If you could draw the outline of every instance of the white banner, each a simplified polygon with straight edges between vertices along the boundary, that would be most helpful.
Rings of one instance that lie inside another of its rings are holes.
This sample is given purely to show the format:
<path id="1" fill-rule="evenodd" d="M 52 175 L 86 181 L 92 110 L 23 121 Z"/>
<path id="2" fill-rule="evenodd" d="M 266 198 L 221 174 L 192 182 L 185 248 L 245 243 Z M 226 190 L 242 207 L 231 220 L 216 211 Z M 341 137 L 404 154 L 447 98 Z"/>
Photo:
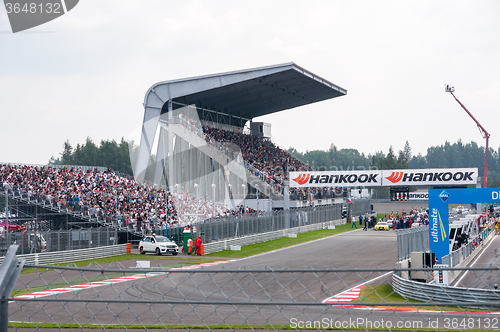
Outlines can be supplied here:
<path id="1" fill-rule="evenodd" d="M 289 176 L 291 188 L 308 187 L 343 187 L 366 186 L 381 186 L 381 172 L 378 170 L 370 171 L 372 170 L 363 171 L 365 170 L 355 170 L 351 171 L 336 171 L 298 172 L 290 172 Z"/>
<path id="2" fill-rule="evenodd" d="M 478 168 L 451 168 L 449 169 L 413 169 L 391 170 L 381 170 L 382 186 L 431 186 L 454 185 L 475 185 L 477 182 L 478 172 Z"/>
<path id="3" fill-rule="evenodd" d="M 409 201 L 424 200 L 428 200 L 429 195 L 428 192 L 410 192 L 409 195 Z"/>
<path id="4" fill-rule="evenodd" d="M 478 172 L 478 168 L 452 168 L 448 169 L 412 169 L 390 170 L 373 170 L 333 171 L 293 172 L 289 172 L 290 188 L 311 187 L 357 187 L 361 186 L 365 187 L 388 186 L 439 186 L 475 185 L 477 182 Z"/>

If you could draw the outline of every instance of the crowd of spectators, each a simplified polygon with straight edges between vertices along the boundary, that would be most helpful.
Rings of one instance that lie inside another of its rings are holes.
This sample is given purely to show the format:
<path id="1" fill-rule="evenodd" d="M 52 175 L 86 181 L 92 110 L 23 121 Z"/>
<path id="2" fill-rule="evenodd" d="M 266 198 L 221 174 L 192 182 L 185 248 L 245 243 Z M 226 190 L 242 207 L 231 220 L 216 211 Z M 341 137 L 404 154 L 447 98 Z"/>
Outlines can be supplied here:
<path id="1" fill-rule="evenodd" d="M 70 168 L 57 168 L 49 166 L 7 165 L 0 165 L 0 183 L 6 185 L 15 192 L 31 200 L 46 200 L 55 207 L 80 213 L 91 218 L 98 217 L 128 227 L 135 227 L 149 231 L 153 231 L 153 225 L 160 227 L 179 225 L 183 226 L 188 224 L 194 216 L 198 221 L 211 220 L 230 215 L 241 215 L 247 213 L 256 212 L 250 209 L 241 207 L 233 209 L 220 205 L 202 198 L 194 198 L 186 193 L 180 194 L 174 194 L 163 189 L 147 186 L 116 174 L 110 168 L 102 172 L 97 169 L 84 171 L 80 169 Z"/>
<path id="2" fill-rule="evenodd" d="M 289 171 L 313 171 L 311 166 L 295 158 L 269 140 L 261 137 L 231 131 L 223 130 L 205 126 L 203 129 L 205 136 L 206 142 L 219 144 L 228 143 L 237 145 L 241 151 L 245 167 L 255 175 L 269 184 L 276 186 L 276 191 L 288 178 Z M 294 188 L 290 189 L 290 199 L 295 200 L 302 200 L 332 198 L 337 197 L 347 196 L 349 191 L 345 188 L 337 187 L 332 187 L 328 188 Z"/>
<path id="3" fill-rule="evenodd" d="M 271 140 L 252 135 L 241 133 L 237 131 L 233 131 L 220 129 L 209 126 L 201 126 L 200 122 L 192 119 L 189 114 L 179 114 L 179 123 L 186 128 L 195 134 L 203 138 L 209 143 L 242 165 L 254 175 L 263 181 L 273 186 L 274 191 L 283 194 L 283 185 L 285 180 L 288 180 L 288 171 L 313 171 L 311 166 L 295 158 L 272 142 Z M 290 200 L 307 200 L 340 197 L 349 197 L 349 192 L 348 188 L 334 187 L 329 188 L 290 188 Z M 261 193 L 261 198 L 264 197 Z"/>
<path id="4" fill-rule="evenodd" d="M 246 166 L 252 170 L 256 176 L 263 176 L 267 183 L 272 184 L 283 184 L 284 180 L 288 180 L 288 171 L 313 171 L 310 166 L 297 159 L 292 157 L 291 155 L 274 144 L 271 140 L 251 135 L 230 131 L 223 130 L 205 126 L 203 129 L 206 135 L 207 142 L 217 142 L 221 143 L 226 142 L 233 143 L 239 147 Z"/>
<path id="5" fill-rule="evenodd" d="M 415 223 L 419 225 L 428 225 L 429 221 L 427 211 L 423 210 L 423 208 L 419 209 L 415 207 L 408 212 L 403 211 L 402 209 L 401 213 L 397 210 L 395 214 L 393 211 L 388 215 L 386 215 L 379 221 L 384 221 L 389 222 L 394 230 L 399 229 L 412 228 L 413 224 Z"/>

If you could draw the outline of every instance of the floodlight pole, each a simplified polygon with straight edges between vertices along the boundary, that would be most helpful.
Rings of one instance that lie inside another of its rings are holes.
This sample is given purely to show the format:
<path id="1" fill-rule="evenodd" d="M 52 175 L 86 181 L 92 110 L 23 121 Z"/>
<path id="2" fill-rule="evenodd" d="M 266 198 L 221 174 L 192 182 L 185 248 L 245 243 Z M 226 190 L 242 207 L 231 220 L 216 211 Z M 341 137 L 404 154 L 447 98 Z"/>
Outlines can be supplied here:
<path id="1" fill-rule="evenodd" d="M 475 118 L 467 109 L 457 98 L 453 93 L 456 89 L 447 85 L 445 89 L 445 92 L 449 92 L 460 105 L 474 121 L 476 123 L 479 130 L 482 135 L 486 140 L 485 162 L 484 169 L 484 177 L 483 188 L 487 188 L 487 181 L 488 165 L 489 143 L 489 139 L 491 135 L 486 131 L 486 130 Z"/>

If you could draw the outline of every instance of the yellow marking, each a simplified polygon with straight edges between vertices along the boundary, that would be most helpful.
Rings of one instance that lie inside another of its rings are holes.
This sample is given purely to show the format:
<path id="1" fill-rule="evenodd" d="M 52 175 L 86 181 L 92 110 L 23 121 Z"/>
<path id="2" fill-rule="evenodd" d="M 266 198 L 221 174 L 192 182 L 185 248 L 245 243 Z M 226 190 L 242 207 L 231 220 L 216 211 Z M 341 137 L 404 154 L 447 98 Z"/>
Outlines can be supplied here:
<path id="1" fill-rule="evenodd" d="M 442 237 L 442 241 L 445 241 L 447 234 L 446 236 L 446 231 L 443 224 L 439 211 L 438 210 L 438 216 L 440 225 L 441 235 Z"/>

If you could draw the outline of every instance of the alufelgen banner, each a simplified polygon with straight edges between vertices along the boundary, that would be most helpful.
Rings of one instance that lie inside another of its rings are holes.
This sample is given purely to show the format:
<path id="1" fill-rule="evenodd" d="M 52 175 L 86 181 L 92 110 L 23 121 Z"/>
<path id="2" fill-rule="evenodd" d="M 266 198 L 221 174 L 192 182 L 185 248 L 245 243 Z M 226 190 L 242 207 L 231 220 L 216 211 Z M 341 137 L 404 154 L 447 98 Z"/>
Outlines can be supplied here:
<path id="1" fill-rule="evenodd" d="M 342 171 L 324 171 L 302 172 L 289 172 L 290 188 L 311 187 L 357 187 L 362 186 L 366 187 L 389 186 L 431 186 L 454 185 L 475 185 L 477 182 L 478 172 L 478 168 L 451 168 L 447 169 L 411 169 L 389 170 L 364 170 Z"/>

